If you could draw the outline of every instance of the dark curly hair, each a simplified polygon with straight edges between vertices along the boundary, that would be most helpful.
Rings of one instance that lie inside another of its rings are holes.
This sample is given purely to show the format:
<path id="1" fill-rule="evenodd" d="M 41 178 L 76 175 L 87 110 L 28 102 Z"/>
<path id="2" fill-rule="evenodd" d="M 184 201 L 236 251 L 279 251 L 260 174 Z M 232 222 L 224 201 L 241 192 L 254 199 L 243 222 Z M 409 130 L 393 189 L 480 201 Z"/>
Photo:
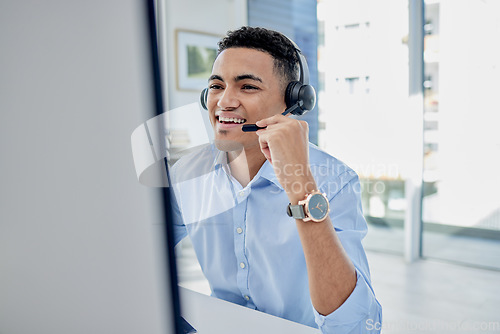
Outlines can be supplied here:
<path id="1" fill-rule="evenodd" d="M 254 49 L 265 52 L 272 56 L 274 60 L 274 68 L 277 74 L 281 76 L 285 87 L 289 82 L 298 80 L 299 74 L 298 58 L 295 47 L 291 41 L 285 36 L 279 32 L 259 27 L 251 27 L 245 26 L 236 30 L 228 32 L 226 37 L 218 42 L 218 51 L 217 56 L 223 51 L 230 48 L 238 48 L 238 47 Z"/>

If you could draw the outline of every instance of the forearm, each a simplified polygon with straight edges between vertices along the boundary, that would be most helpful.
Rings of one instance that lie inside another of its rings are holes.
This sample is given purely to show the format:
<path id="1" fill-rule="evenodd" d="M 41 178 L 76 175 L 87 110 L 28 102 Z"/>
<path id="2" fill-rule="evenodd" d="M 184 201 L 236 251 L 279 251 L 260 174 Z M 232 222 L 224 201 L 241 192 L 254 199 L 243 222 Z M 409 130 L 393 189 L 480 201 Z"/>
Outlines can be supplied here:
<path id="1" fill-rule="evenodd" d="M 309 282 L 309 286 L 312 304 L 319 313 L 323 315 L 329 314 L 337 309 L 349 296 L 356 285 L 356 274 L 355 269 L 351 261 L 347 255 L 336 233 L 328 215 L 325 220 L 319 223 L 310 221 L 296 220 L 297 226 L 305 257 L 307 267 Z M 316 184 L 311 175 L 300 180 L 301 187 L 289 187 L 287 193 L 292 204 L 297 204 L 298 201 L 304 199 L 305 195 L 317 189 Z"/>
<path id="2" fill-rule="evenodd" d="M 349 296 L 354 289 L 356 282 L 356 274 L 354 266 L 345 252 L 335 231 L 332 225 L 329 216 L 324 221 L 320 223 L 297 221 L 297 226 L 305 257 L 307 267 L 309 282 L 309 286 L 312 304 L 318 312 L 323 315 L 329 314 L 337 309 Z"/>
<path id="3" fill-rule="evenodd" d="M 356 284 L 356 273 L 353 265 L 343 248 L 328 215 L 325 220 L 319 223 L 297 219 L 297 226 L 305 256 L 308 274 L 311 298 L 314 308 L 321 314 L 326 315 L 337 309 L 350 295 Z M 285 190 L 292 205 L 297 205 L 299 201 L 304 200 L 306 195 L 318 189 L 316 183 L 309 166 L 308 126 L 306 122 L 294 120 L 281 115 L 277 115 L 256 123 L 259 126 L 268 128 L 257 131 L 261 151 L 264 155 L 273 165 L 278 180 Z"/>

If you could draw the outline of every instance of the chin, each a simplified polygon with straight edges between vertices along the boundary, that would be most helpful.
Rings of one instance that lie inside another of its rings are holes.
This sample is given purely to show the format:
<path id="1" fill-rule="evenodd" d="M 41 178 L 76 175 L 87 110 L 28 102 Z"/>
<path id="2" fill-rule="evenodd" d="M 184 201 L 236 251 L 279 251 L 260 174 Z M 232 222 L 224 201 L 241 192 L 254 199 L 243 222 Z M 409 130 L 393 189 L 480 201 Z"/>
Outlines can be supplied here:
<path id="1" fill-rule="evenodd" d="M 233 140 L 221 138 L 219 137 L 220 138 L 215 138 L 214 143 L 217 149 L 221 151 L 226 152 L 241 151 L 244 147 L 242 143 Z"/>

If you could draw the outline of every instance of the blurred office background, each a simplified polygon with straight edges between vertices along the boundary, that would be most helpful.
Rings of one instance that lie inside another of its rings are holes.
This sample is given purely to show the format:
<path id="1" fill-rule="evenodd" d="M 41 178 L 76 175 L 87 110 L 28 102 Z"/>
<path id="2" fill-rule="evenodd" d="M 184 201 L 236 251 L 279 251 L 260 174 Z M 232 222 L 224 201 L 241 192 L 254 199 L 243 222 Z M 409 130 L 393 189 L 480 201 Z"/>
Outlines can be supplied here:
<path id="1" fill-rule="evenodd" d="M 310 126 L 310 140 L 357 171 L 361 179 L 364 210 L 370 228 L 364 244 L 370 260 L 375 290 L 384 307 L 385 332 L 458 332 L 473 333 L 500 332 L 500 165 L 500 103 L 497 97 L 500 91 L 500 2 L 491 0 L 223 0 L 206 2 L 201 0 L 159 0 L 162 45 L 168 109 L 174 109 L 197 101 L 204 83 L 183 82 L 181 49 L 185 45 L 202 45 L 201 39 L 218 37 L 243 25 L 262 26 L 281 31 L 296 41 L 308 59 L 312 83 L 318 91 L 318 106 L 306 116 Z M 181 284 L 205 293 L 211 292 L 200 271 L 188 239 L 177 246 Z M 175 119 L 180 125 L 172 136 L 173 144 L 180 149 L 208 140 L 206 136 L 198 137 L 203 131 L 190 131 L 186 119 Z M 200 47 L 199 57 L 206 62 L 214 52 Z"/>
<path id="2" fill-rule="evenodd" d="M 498 131 L 500 103 L 495 99 L 499 85 L 500 46 L 494 40 L 499 31 L 500 3 L 496 1 L 469 1 L 425 1 L 423 23 L 418 27 L 423 33 L 423 76 L 421 102 L 409 95 L 409 74 L 412 70 L 408 55 L 415 52 L 408 43 L 415 31 L 409 30 L 409 19 L 412 13 L 407 1 L 324 1 L 318 2 L 318 23 L 321 28 L 320 69 L 324 82 L 320 95 L 320 146 L 350 164 L 362 178 L 364 185 L 363 202 L 366 216 L 372 227 L 365 247 L 400 254 L 404 253 L 404 236 L 402 229 L 407 210 L 417 211 L 422 220 L 421 257 L 442 259 L 467 265 L 500 269 L 500 196 L 497 189 L 500 184 L 500 135 Z M 421 207 L 409 207 L 405 186 L 407 179 L 418 173 L 422 169 L 420 184 L 422 195 Z"/>

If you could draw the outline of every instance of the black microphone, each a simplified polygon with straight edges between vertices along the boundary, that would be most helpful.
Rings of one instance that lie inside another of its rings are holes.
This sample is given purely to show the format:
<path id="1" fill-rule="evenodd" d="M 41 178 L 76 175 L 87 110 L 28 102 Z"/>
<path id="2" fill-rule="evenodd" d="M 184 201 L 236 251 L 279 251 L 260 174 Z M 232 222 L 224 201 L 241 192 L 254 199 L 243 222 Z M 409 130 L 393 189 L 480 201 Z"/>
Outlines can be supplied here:
<path id="1" fill-rule="evenodd" d="M 267 127 L 260 127 L 255 124 L 245 124 L 243 125 L 242 126 L 242 131 L 245 132 L 253 132 L 257 131 L 261 129 L 265 129 Z M 285 110 L 282 114 L 284 116 L 291 112 L 292 113 L 303 104 L 302 101 L 298 101 L 298 102 L 289 108 Z"/>
<path id="2" fill-rule="evenodd" d="M 253 132 L 257 131 L 261 129 L 265 129 L 267 127 L 260 127 L 255 124 L 245 124 L 243 125 L 242 126 L 242 131 L 245 132 Z"/>

